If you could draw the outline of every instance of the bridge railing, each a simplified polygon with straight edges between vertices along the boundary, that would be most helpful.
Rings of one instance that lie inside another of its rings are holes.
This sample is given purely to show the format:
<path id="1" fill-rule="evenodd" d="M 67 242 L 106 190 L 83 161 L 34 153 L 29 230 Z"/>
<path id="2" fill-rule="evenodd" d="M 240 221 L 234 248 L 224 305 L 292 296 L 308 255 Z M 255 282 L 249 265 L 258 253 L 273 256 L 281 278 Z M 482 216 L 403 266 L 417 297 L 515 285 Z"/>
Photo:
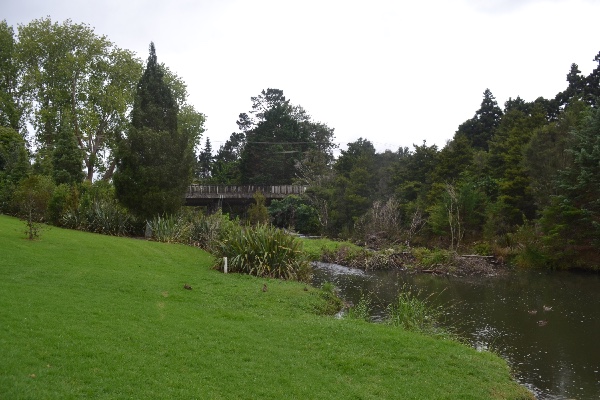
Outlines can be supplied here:
<path id="1" fill-rule="evenodd" d="M 252 198 L 256 192 L 261 192 L 267 198 L 282 198 L 286 196 L 295 194 L 298 195 L 303 194 L 306 190 L 307 186 L 291 185 L 242 185 L 238 186 L 232 185 L 202 185 L 194 184 L 189 187 L 185 198 Z"/>

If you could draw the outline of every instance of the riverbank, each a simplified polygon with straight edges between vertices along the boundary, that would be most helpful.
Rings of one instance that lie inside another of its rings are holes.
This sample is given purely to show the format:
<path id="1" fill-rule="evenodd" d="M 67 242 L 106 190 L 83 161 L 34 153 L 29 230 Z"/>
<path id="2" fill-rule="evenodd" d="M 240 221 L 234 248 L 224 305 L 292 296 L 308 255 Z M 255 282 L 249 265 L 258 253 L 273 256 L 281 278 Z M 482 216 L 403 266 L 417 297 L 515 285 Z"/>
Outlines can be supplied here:
<path id="1" fill-rule="evenodd" d="M 322 238 L 320 239 L 303 239 L 305 252 L 314 261 L 337 264 L 365 270 L 382 270 L 397 269 L 412 273 L 422 273 L 446 276 L 496 276 L 504 274 L 508 271 L 506 265 L 500 260 L 492 256 L 479 255 L 473 254 L 461 255 L 456 252 L 438 249 L 433 250 L 424 248 L 399 249 L 393 248 L 376 251 L 363 248 L 348 242 L 339 242 Z"/>
<path id="2" fill-rule="evenodd" d="M 236 398 L 278 399 L 283 398 L 363 398 L 444 399 L 467 398 L 530 399 L 532 394 L 512 380 L 506 362 L 492 353 L 480 352 L 455 342 L 437 339 L 383 325 L 318 315 L 327 304 L 320 290 L 293 282 L 260 279 L 244 275 L 223 274 L 211 269 L 213 261 L 209 254 L 194 247 L 104 236 L 55 228 L 44 231 L 38 241 L 24 240 L 23 222 L 0 215 L 0 355 L 0 389 L 6 398 Z"/>

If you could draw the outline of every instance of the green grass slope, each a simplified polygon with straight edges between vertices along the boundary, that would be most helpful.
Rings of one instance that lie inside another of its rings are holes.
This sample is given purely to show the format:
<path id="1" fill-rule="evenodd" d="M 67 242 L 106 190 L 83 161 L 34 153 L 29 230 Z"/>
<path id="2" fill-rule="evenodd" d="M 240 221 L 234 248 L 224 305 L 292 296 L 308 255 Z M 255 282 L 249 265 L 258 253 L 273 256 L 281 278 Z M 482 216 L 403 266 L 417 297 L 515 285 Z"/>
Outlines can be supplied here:
<path id="1" fill-rule="evenodd" d="M 390 327 L 317 315 L 314 311 L 323 304 L 318 291 L 300 284 L 231 274 L 225 275 L 210 269 L 211 259 L 207 253 L 191 247 L 104 236 L 54 228 L 42 232 L 41 239 L 34 241 L 25 240 L 23 222 L 0 215 L 0 399 L 191 399 L 524 399 L 532 397 L 526 390 L 512 381 L 505 362 L 492 354 L 482 353 L 456 343 L 422 336 Z"/>

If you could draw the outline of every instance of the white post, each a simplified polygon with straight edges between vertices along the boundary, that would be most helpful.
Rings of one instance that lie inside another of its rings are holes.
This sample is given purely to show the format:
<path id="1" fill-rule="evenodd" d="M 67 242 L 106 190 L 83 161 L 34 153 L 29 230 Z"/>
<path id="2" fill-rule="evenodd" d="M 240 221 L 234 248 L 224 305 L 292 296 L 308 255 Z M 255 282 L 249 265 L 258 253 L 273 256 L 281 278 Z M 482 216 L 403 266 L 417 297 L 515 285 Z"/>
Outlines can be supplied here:
<path id="1" fill-rule="evenodd" d="M 227 274 L 228 272 L 227 257 L 225 257 L 223 258 L 224 266 L 224 273 Z"/>

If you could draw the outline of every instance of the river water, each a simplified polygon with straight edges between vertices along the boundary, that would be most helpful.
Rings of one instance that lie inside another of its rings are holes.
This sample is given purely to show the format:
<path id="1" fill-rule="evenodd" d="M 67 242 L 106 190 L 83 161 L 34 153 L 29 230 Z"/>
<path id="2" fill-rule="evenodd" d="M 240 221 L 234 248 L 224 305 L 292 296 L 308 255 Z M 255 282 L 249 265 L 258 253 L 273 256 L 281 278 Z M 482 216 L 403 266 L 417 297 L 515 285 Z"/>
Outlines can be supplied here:
<path id="1" fill-rule="evenodd" d="M 414 275 L 399 271 L 364 271 L 331 264 L 317 263 L 312 283 L 318 286 L 326 281 L 333 283 L 340 291 L 341 297 L 356 304 L 363 293 L 372 299 L 372 316 L 375 321 L 384 318 L 386 306 L 395 300 L 400 290 L 409 287 L 431 297 L 436 303 L 447 305 L 446 324 L 454 328 L 476 348 L 492 350 L 507 360 L 519 382 L 533 391 L 538 399 L 600 399 L 600 275 L 569 272 L 516 271 L 494 277 L 441 277 L 424 274 Z"/>

